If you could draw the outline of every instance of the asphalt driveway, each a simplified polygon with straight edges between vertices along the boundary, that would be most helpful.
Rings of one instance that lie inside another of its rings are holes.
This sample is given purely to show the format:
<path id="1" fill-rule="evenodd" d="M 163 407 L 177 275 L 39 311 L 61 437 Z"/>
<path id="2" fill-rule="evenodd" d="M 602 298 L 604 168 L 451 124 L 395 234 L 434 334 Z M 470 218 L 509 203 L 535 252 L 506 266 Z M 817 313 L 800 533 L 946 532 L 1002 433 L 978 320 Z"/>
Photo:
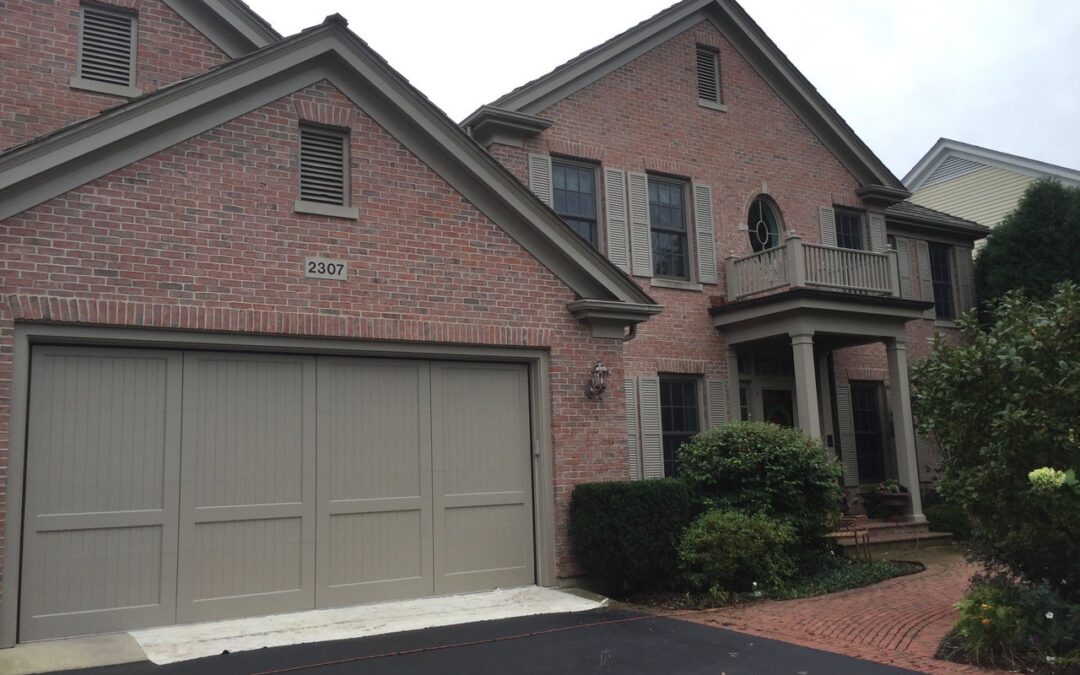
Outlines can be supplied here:
<path id="1" fill-rule="evenodd" d="M 631 674 L 707 673 L 711 675 L 815 675 L 883 675 L 915 672 L 670 618 L 646 616 L 623 610 L 601 609 L 595 611 L 525 617 L 444 627 L 350 640 L 285 647 L 222 655 L 163 666 L 147 662 L 69 672 L 102 675 L 169 675 L 192 673 L 211 675 L 268 675 L 282 673 L 299 673 L 315 675 L 380 674 L 441 675 L 445 673 L 493 674 L 576 673 Z"/>

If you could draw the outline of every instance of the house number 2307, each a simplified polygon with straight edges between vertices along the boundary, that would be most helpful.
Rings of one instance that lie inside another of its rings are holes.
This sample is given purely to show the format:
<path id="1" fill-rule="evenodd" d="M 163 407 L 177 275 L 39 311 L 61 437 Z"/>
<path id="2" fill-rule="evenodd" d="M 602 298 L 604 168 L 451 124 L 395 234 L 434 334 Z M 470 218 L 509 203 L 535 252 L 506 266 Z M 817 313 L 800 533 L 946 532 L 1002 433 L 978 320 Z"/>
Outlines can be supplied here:
<path id="1" fill-rule="evenodd" d="M 342 280 L 347 278 L 347 270 L 346 261 L 316 257 L 308 257 L 305 261 L 305 276 L 311 278 L 334 279 L 340 279 Z"/>

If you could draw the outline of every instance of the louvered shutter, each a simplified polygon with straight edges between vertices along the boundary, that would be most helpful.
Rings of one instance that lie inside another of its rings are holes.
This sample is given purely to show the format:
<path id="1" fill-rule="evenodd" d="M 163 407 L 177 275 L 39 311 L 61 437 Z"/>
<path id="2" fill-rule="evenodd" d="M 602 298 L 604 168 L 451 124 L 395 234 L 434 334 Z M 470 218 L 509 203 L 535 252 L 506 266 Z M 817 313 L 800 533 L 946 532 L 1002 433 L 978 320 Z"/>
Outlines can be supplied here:
<path id="1" fill-rule="evenodd" d="M 637 383 L 634 378 L 625 378 L 624 384 L 626 415 L 627 448 L 629 476 L 631 480 L 637 480 L 642 478 L 640 434 L 638 415 L 638 400 Z"/>
<path id="2" fill-rule="evenodd" d="M 701 45 L 697 45 L 697 78 L 698 96 L 700 100 L 716 103 L 720 103 L 719 70 L 719 55 L 715 49 Z"/>
<path id="3" fill-rule="evenodd" d="M 884 252 L 886 249 L 886 233 L 885 220 L 883 216 L 879 214 L 870 214 L 868 219 L 869 223 L 871 250 L 875 252 Z"/>
<path id="4" fill-rule="evenodd" d="M 653 276 L 648 196 L 648 179 L 645 173 L 628 172 L 627 174 L 632 272 L 635 276 L 648 277 Z"/>
<path id="5" fill-rule="evenodd" d="M 629 238 L 627 218 L 626 183 L 625 172 L 619 169 L 605 168 L 604 173 L 605 191 L 604 189 L 606 221 L 607 249 L 608 258 L 624 271 L 630 272 Z"/>
<path id="6" fill-rule="evenodd" d="M 639 415 L 641 434 L 643 477 L 647 479 L 664 477 L 664 471 L 661 420 L 659 379 L 655 377 L 640 377 L 638 385 Z"/>
<path id="7" fill-rule="evenodd" d="M 916 246 L 918 271 L 922 301 L 933 302 L 934 298 L 932 276 L 930 265 L 928 242 L 921 240 L 916 240 Z M 935 318 L 935 308 L 931 308 L 924 313 L 924 317 L 930 319 Z"/>
<path id="8" fill-rule="evenodd" d="M 910 242 L 907 238 L 896 237 L 896 249 L 899 272 L 901 293 L 901 297 L 907 299 L 913 299 L 913 293 L 909 246 Z"/>
<path id="9" fill-rule="evenodd" d="M 728 414 L 728 384 L 726 380 L 710 379 L 705 381 L 707 413 L 709 428 L 718 428 L 727 422 Z"/>
<path id="10" fill-rule="evenodd" d="M 859 485 L 857 450 L 854 429 L 850 388 L 848 385 L 836 385 L 836 393 L 837 414 L 839 425 L 839 437 L 841 449 L 841 459 L 845 486 L 855 486 Z"/>
<path id="11" fill-rule="evenodd" d="M 819 207 L 819 221 L 822 245 L 836 248 L 837 244 L 835 214 L 835 210 L 831 207 Z"/>
<path id="12" fill-rule="evenodd" d="M 545 204 L 551 208 L 553 202 L 552 185 L 552 163 L 549 155 L 530 154 L 528 159 L 529 175 L 529 189 Z"/>
<path id="13" fill-rule="evenodd" d="M 972 249 L 965 247 L 955 247 L 956 269 L 959 312 L 964 312 L 972 308 L 974 304 Z"/>
<path id="14" fill-rule="evenodd" d="M 87 80 L 126 87 L 134 86 L 136 41 L 135 32 L 135 17 L 126 13 L 93 6 L 82 6 L 81 11 L 81 25 L 78 75 Z"/>
<path id="15" fill-rule="evenodd" d="M 715 248 L 715 228 L 711 186 L 695 184 L 693 186 L 696 242 L 697 246 L 698 281 L 707 284 L 717 284 L 717 258 Z"/>
<path id="16" fill-rule="evenodd" d="M 301 141 L 300 160 L 300 199 L 303 201 L 342 206 L 347 206 L 347 160 L 347 134 L 340 131 L 303 125 L 300 128 Z"/>
<path id="17" fill-rule="evenodd" d="M 933 476 L 933 469 L 931 455 L 931 441 L 926 437 L 920 434 L 916 434 L 916 451 L 918 466 L 919 479 L 924 482 L 932 480 Z"/>

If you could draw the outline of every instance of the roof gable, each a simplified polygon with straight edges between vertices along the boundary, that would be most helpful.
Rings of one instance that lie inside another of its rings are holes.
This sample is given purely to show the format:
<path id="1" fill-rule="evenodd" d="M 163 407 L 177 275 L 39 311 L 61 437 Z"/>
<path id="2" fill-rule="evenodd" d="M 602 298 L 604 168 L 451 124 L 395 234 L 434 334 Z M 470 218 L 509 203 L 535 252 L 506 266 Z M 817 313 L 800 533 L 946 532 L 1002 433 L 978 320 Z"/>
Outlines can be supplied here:
<path id="1" fill-rule="evenodd" d="M 268 23 L 241 0 L 163 0 L 167 5 L 232 58 L 237 58 L 282 39 L 281 35 Z"/>
<path id="2" fill-rule="evenodd" d="M 518 88 L 490 104 L 495 108 L 533 116 L 705 19 L 711 21 L 716 27 L 863 186 L 882 186 L 900 198 L 907 194 L 901 182 L 863 142 L 735 0 L 684 0 L 621 34 L 587 51 L 549 73 Z"/>
<path id="3" fill-rule="evenodd" d="M 186 80 L 0 155 L 0 219 L 13 215 L 317 82 L 326 79 L 539 260 L 580 297 L 587 300 L 614 301 L 640 322 L 661 309 L 627 276 L 563 225 L 559 218 L 345 26 L 344 20 L 335 15 L 319 26 L 266 47 L 205 74 Z"/>
<path id="4" fill-rule="evenodd" d="M 903 182 L 912 192 L 965 175 L 989 166 L 1036 178 L 1055 178 L 1067 185 L 1080 186 L 1080 171 L 941 137 L 904 177 Z"/>

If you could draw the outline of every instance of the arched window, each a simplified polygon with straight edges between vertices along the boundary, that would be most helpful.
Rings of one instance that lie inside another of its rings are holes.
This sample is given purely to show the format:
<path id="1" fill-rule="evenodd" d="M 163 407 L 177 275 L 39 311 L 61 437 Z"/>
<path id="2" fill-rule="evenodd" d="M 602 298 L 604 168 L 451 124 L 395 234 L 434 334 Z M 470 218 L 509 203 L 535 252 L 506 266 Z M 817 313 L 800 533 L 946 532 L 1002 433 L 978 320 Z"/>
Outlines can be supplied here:
<path id="1" fill-rule="evenodd" d="M 751 204 L 747 222 L 752 249 L 756 252 L 775 247 L 780 244 L 780 222 L 776 210 L 766 198 L 759 197 Z"/>

